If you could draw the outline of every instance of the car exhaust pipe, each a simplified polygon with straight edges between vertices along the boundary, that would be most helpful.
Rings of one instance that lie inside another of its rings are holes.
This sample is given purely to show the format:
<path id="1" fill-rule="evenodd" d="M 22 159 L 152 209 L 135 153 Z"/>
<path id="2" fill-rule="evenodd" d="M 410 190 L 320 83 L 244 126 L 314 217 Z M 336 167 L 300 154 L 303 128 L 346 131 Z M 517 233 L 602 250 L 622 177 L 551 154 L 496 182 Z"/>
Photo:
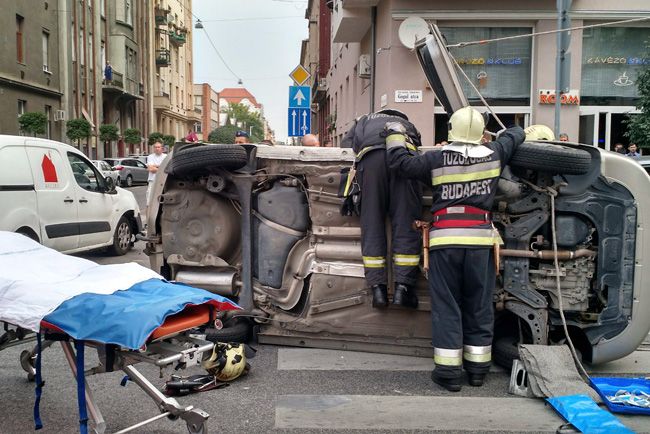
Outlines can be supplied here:
<path id="1" fill-rule="evenodd" d="M 500 249 L 500 257 L 510 257 L 533 258 L 545 260 L 554 260 L 554 250 L 537 250 L 531 251 L 527 250 L 505 249 Z M 569 260 L 582 257 L 590 257 L 592 258 L 597 256 L 597 252 L 589 249 L 579 249 L 574 251 L 558 250 L 557 253 L 558 260 Z"/>
<path id="2" fill-rule="evenodd" d="M 191 268 L 181 268 L 176 274 L 175 280 L 188 285 L 197 287 L 222 296 L 232 297 L 237 295 L 240 289 L 242 284 L 237 271 L 230 269 L 222 269 L 210 267 L 193 267 Z"/>

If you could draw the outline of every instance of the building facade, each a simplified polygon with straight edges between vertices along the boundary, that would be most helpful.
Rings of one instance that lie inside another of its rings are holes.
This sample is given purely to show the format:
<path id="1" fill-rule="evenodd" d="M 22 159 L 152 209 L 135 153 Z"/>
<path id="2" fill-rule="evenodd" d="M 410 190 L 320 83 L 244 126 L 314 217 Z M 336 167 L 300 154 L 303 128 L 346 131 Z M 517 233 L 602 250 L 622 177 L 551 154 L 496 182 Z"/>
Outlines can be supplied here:
<path id="1" fill-rule="evenodd" d="M 192 41 L 192 0 L 156 0 L 151 21 L 153 29 L 152 50 L 154 52 L 155 72 L 152 73 L 151 80 L 154 84 L 154 92 L 153 103 L 155 113 L 154 122 L 154 130 L 167 135 L 172 135 L 178 140 L 186 136 L 189 131 L 195 129 L 197 124 L 201 124 L 201 116 L 195 109 L 194 105 Z"/>
<path id="2" fill-rule="evenodd" d="M 3 13 L 0 18 L 0 94 L 3 102 L 0 106 L 0 134 L 19 134 L 18 116 L 26 112 L 44 112 L 48 119 L 45 137 L 60 141 L 64 134 L 63 124 L 58 120 L 62 110 L 63 80 L 59 55 L 60 26 L 66 24 L 60 22 L 56 2 L 49 3 L 37 2 L 37 8 L 34 3 L 20 0 L 8 0 L 3 2 Z"/>
<path id="3" fill-rule="evenodd" d="M 196 124 L 195 131 L 200 140 L 207 141 L 210 132 L 219 127 L 220 112 L 219 103 L 219 94 L 206 83 L 194 84 L 194 106 L 201 117 L 201 122 Z"/>
<path id="4" fill-rule="evenodd" d="M 356 117 L 380 108 L 393 108 L 405 112 L 422 133 L 423 143 L 432 144 L 447 138 L 447 115 L 436 101 L 413 52 L 401 44 L 398 35 L 400 24 L 408 17 L 417 16 L 437 25 L 449 44 L 542 32 L 557 29 L 556 2 L 501 0 L 489 4 L 476 0 L 441 0 L 434 2 L 411 0 L 337 0 L 333 2 L 331 55 L 333 60 L 327 78 L 330 117 L 335 118 L 334 139 L 337 145 Z M 626 143 L 624 121 L 627 113 L 634 113 L 637 94 L 635 79 L 641 68 L 649 63 L 644 43 L 650 39 L 650 22 L 645 21 L 614 26 L 571 31 L 570 36 L 570 93 L 564 96 L 561 111 L 561 131 L 567 133 L 572 140 L 608 148 L 617 142 Z M 539 122 L 553 127 L 554 117 L 556 34 L 510 39 L 451 50 L 464 72 L 506 124 L 516 123 L 523 126 Z M 572 27 L 622 20 L 649 15 L 650 5 L 645 0 L 621 0 L 615 3 L 605 0 L 574 0 L 570 14 Z M 462 75 L 461 84 L 472 104 L 484 110 L 475 92 Z"/>

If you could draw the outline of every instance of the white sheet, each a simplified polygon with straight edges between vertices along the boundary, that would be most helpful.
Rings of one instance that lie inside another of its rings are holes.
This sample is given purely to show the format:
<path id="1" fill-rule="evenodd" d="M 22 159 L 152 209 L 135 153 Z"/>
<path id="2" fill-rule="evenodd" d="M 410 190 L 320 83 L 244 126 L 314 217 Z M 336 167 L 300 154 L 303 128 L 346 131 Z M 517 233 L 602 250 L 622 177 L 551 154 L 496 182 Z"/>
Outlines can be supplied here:
<path id="1" fill-rule="evenodd" d="M 152 278 L 163 279 L 160 275 L 147 268 L 134 263 L 111 265 L 100 265 L 88 260 L 63 254 L 41 245 L 22 235 L 9 232 L 0 231 L 0 320 L 38 332 L 42 318 L 54 310 L 64 301 L 82 293 L 110 294 L 116 291 L 127 289 L 139 282 Z"/>

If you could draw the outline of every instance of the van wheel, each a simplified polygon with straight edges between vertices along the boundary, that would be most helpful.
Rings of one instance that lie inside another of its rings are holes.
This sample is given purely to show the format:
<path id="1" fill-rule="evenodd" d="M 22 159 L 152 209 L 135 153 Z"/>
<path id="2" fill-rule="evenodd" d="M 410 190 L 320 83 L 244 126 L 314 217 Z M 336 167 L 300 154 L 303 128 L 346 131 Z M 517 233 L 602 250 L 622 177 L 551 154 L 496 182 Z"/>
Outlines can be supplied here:
<path id="1" fill-rule="evenodd" d="M 129 221 L 125 216 L 122 216 L 118 222 L 114 233 L 113 240 L 113 244 L 110 249 L 112 253 L 117 256 L 121 256 L 126 254 L 130 250 L 131 246 L 131 242 L 133 235 L 133 231 Z"/>
<path id="2" fill-rule="evenodd" d="M 128 187 L 132 187 L 133 185 L 133 177 L 130 175 L 128 175 L 126 179 L 126 184 Z"/>
<path id="3" fill-rule="evenodd" d="M 565 146 L 548 143 L 522 143 L 517 148 L 509 163 L 510 165 L 527 169 L 549 172 L 557 174 L 579 175 L 588 173 L 591 167 L 591 155 L 586 151 Z"/>
<path id="4" fill-rule="evenodd" d="M 225 145 L 208 145 L 185 148 L 174 154 L 168 172 L 176 176 L 194 175 L 210 173 L 211 169 L 218 168 L 236 170 L 246 165 L 248 161 L 248 157 L 245 149 L 240 145 L 235 145 L 227 144 Z"/>
<path id="5" fill-rule="evenodd" d="M 38 237 L 36 233 L 29 228 L 20 228 L 15 232 L 21 234 L 29 238 L 38 243 L 40 243 L 39 237 Z"/>

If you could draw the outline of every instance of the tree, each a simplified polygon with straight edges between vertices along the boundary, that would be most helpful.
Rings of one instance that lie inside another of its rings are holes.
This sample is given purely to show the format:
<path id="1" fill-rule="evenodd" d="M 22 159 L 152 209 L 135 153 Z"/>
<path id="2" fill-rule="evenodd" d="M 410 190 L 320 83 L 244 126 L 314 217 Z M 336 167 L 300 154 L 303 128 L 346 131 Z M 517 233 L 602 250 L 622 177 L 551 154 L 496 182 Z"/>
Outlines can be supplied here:
<path id="1" fill-rule="evenodd" d="M 69 139 L 73 141 L 77 141 L 77 147 L 80 148 L 80 144 L 81 139 L 87 139 L 91 136 L 92 132 L 90 123 L 86 119 L 80 118 L 72 119 L 66 122 L 66 135 Z"/>
<path id="2" fill-rule="evenodd" d="M 641 113 L 632 115 L 628 115 L 628 119 L 625 122 L 627 126 L 627 130 L 624 135 L 629 138 L 631 143 L 635 143 L 641 148 L 650 148 L 650 67 L 645 67 L 643 71 L 638 75 L 637 82 L 637 86 L 639 94 L 639 102 L 637 106 Z"/>
<path id="3" fill-rule="evenodd" d="M 140 130 L 135 128 L 129 128 L 124 131 L 123 135 L 125 143 L 126 143 L 130 145 L 140 144 L 142 140 L 142 138 Z"/>
<path id="4" fill-rule="evenodd" d="M 117 141 L 119 138 L 119 131 L 117 126 L 113 124 L 105 124 L 100 126 L 99 131 L 99 137 L 102 142 L 104 142 L 104 154 L 106 157 L 110 156 L 110 145 L 113 141 Z"/>
<path id="5" fill-rule="evenodd" d="M 163 142 L 165 146 L 167 146 L 171 151 L 171 149 L 174 145 L 176 141 L 176 138 L 172 135 L 164 135 L 163 138 Z"/>
<path id="6" fill-rule="evenodd" d="M 21 115 L 18 119 L 20 130 L 25 133 L 32 134 L 34 137 L 38 134 L 43 134 L 46 132 L 47 122 L 47 117 L 44 113 L 36 112 L 26 112 Z"/>
<path id="7" fill-rule="evenodd" d="M 235 134 L 238 129 L 235 125 L 227 125 L 214 129 L 208 136 L 208 143 L 230 144 L 234 143 Z"/>
<path id="8" fill-rule="evenodd" d="M 149 135 L 148 140 L 148 145 L 152 147 L 154 143 L 159 142 L 164 143 L 164 136 L 162 133 L 158 132 L 153 132 Z"/>
<path id="9" fill-rule="evenodd" d="M 226 111 L 225 111 L 228 117 L 228 123 L 235 124 L 240 124 L 242 129 L 248 132 L 252 132 L 250 139 L 254 144 L 264 139 L 264 129 L 263 120 L 260 114 L 249 110 L 248 106 L 240 103 L 231 103 Z"/>

